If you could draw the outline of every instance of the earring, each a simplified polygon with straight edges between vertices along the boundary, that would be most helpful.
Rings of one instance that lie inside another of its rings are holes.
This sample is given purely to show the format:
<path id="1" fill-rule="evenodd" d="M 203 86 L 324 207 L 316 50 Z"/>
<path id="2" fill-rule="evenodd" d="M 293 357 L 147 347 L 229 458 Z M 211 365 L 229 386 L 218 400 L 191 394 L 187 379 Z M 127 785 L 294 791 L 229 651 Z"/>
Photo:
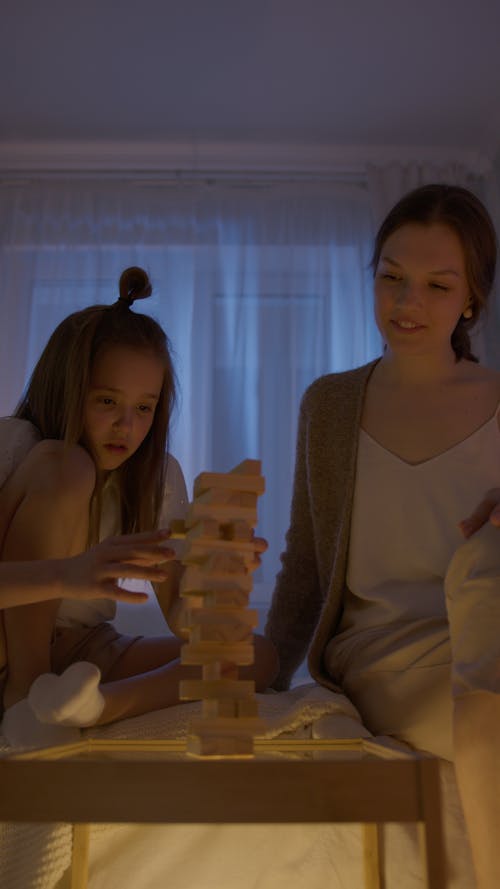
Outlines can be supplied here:
<path id="1" fill-rule="evenodd" d="M 468 307 L 463 311 L 462 315 L 464 319 L 468 319 L 472 318 L 473 313 L 472 308 Z"/>

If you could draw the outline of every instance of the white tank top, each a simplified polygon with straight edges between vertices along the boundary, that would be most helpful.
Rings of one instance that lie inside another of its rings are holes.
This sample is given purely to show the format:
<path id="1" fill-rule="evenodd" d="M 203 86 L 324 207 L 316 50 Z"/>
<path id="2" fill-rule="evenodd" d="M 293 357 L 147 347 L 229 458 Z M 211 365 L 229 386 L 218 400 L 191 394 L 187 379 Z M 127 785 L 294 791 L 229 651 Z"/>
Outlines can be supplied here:
<path id="1" fill-rule="evenodd" d="M 443 582 L 449 562 L 456 548 L 465 540 L 457 524 L 475 509 L 488 489 L 500 486 L 500 432 L 498 426 L 499 405 L 494 416 L 468 437 L 443 453 L 416 465 L 409 464 L 388 451 L 364 431 L 360 430 L 347 576 L 348 595 L 339 631 L 372 627 L 397 621 L 446 616 Z"/>

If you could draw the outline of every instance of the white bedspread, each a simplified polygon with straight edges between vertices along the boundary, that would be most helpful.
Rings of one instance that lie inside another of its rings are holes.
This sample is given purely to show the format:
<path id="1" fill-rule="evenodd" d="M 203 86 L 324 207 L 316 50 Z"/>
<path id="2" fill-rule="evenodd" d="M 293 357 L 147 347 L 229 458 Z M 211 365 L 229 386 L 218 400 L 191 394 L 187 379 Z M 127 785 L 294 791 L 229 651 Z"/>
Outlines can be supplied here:
<path id="1" fill-rule="evenodd" d="M 362 889 L 361 831 L 357 825 L 94 825 L 91 835 L 89 889 L 217 889 L 340 889 Z M 280 694 L 258 695 L 260 713 L 268 725 L 263 737 L 326 738 L 370 737 L 355 709 L 345 697 L 311 683 Z M 68 871 L 72 835 L 68 825 L 0 825 L 0 886 L 5 889 L 69 889 Z M 199 703 L 188 703 L 107 726 L 86 730 L 85 734 L 98 738 L 117 739 L 179 738 L 186 735 L 191 717 L 199 710 Z M 388 889 L 423 889 L 415 826 L 390 826 L 386 830 Z M 452 869 L 448 889 L 470 889 L 474 886 L 452 765 L 443 763 L 443 787 Z"/>

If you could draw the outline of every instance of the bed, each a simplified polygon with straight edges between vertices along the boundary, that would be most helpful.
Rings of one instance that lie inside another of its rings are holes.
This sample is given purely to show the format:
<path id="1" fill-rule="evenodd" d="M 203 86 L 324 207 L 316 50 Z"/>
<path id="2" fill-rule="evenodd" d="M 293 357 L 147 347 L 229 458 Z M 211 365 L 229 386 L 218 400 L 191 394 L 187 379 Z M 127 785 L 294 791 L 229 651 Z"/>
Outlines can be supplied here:
<path id="1" fill-rule="evenodd" d="M 235 824 L 127 825 L 96 824 L 91 827 L 88 889 L 286 889 L 363 889 L 362 831 L 359 825 L 304 824 L 242 825 Z M 348 698 L 306 681 L 283 693 L 258 695 L 260 713 L 266 721 L 265 737 L 305 739 L 371 737 Z M 4 889 L 70 889 L 71 827 L 67 824 L 41 825 L 0 824 L 0 886 Z M 448 889 L 471 889 L 474 885 L 470 855 L 452 765 L 443 761 L 440 765 L 441 790 L 444 816 L 448 878 Z M 183 739 L 199 704 L 192 702 L 119 722 L 109 726 L 85 730 L 81 735 L 101 739 Z M 387 889 L 424 889 L 417 826 L 391 824 L 384 827 L 384 851 Z M 137 627 L 137 612 L 124 609 L 118 623 L 125 632 L 131 617 Z M 149 625 L 158 633 L 159 614 L 149 605 Z"/>

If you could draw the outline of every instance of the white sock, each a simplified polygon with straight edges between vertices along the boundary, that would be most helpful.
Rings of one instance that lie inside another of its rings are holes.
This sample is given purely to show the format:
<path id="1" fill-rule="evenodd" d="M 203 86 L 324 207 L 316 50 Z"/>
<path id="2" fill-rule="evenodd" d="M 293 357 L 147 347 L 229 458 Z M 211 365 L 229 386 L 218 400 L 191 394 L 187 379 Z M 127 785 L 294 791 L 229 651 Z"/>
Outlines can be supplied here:
<path id="1" fill-rule="evenodd" d="M 74 742 L 80 740 L 81 733 L 79 729 L 62 725 L 50 725 L 42 723 L 38 720 L 28 702 L 27 697 L 5 710 L 1 727 L 2 733 L 8 743 L 14 747 L 45 747 Z"/>
<path id="2" fill-rule="evenodd" d="M 101 675 L 97 666 L 88 662 L 82 661 L 71 665 L 60 676 L 50 673 L 42 674 L 33 682 L 28 695 L 28 702 L 33 711 L 41 722 L 69 726 L 85 727 L 95 724 L 102 712 L 105 703 L 104 698 L 99 689 Z"/>

